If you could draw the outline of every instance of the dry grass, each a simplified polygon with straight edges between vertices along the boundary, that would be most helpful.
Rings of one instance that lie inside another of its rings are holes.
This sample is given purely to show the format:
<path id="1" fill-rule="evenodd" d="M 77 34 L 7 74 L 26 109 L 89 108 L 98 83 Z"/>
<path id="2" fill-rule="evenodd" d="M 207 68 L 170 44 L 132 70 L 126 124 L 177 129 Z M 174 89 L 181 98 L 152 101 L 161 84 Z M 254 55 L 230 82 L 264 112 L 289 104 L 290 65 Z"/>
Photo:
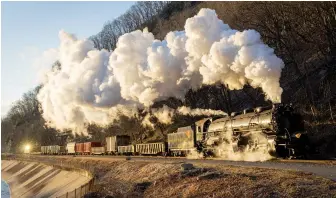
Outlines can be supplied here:
<path id="1" fill-rule="evenodd" d="M 168 163 L 148 162 L 119 160 L 121 159 L 96 160 L 75 158 L 55 157 L 35 157 L 30 160 L 46 161 L 47 160 L 51 163 L 56 161 L 68 165 L 70 164 L 75 167 L 83 167 L 90 170 L 95 176 L 95 185 L 92 193 L 85 197 L 191 197 L 294 197 L 336 197 L 336 183 L 328 179 L 315 176 L 311 174 L 286 170 L 280 170 L 216 165 L 194 164 L 195 169 L 188 171 L 182 171 L 179 163 Z"/>
<path id="2" fill-rule="evenodd" d="M 206 166 L 198 165 L 201 167 L 207 172 L 215 172 L 220 174 L 213 178 L 202 179 L 203 172 L 195 175 L 185 177 L 180 173 L 161 179 L 147 189 L 145 193 L 145 197 L 336 197 L 336 183 L 327 179 L 317 177 L 310 174 L 284 170 L 277 170 L 254 168 L 249 168 L 214 166 Z"/>

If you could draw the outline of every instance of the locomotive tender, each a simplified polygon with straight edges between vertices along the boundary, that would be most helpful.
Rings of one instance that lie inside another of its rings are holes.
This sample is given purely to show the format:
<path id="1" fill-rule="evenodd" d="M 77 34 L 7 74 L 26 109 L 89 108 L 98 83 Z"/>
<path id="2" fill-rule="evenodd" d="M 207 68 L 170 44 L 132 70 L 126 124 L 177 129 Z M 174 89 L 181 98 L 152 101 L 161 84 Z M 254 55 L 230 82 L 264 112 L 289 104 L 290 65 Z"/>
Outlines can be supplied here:
<path id="1" fill-rule="evenodd" d="M 184 156 L 191 152 L 196 151 L 204 153 L 205 156 L 212 155 L 216 156 L 223 152 L 222 148 L 228 149 L 232 152 L 247 151 L 256 151 L 260 150 L 279 157 L 300 157 L 305 155 L 307 143 L 307 136 L 304 130 L 303 120 L 301 116 L 295 112 L 291 105 L 279 104 L 274 104 L 273 106 L 253 109 L 247 109 L 242 112 L 237 113 L 235 112 L 228 116 L 216 119 L 206 118 L 196 122 L 189 126 L 178 128 L 176 132 L 168 134 L 166 142 L 138 144 L 134 145 L 130 144 L 130 137 L 125 135 L 108 137 L 104 143 L 95 142 L 77 143 L 71 142 L 67 144 L 65 153 L 60 147 L 41 146 L 41 154 L 110 154 L 133 155 L 161 155 Z M 56 151 L 49 150 L 55 147 Z"/>

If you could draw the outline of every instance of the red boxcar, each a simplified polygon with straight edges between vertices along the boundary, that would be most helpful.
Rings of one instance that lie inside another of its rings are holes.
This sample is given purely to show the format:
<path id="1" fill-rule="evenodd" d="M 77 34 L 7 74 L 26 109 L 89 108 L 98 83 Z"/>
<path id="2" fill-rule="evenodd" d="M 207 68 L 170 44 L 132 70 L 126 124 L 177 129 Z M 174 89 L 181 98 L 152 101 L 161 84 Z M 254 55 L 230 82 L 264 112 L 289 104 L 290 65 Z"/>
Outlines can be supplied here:
<path id="1" fill-rule="evenodd" d="M 91 154 L 91 147 L 101 147 L 101 142 L 85 142 L 84 145 L 84 150 L 83 152 L 87 154 Z"/>
<path id="2" fill-rule="evenodd" d="M 84 150 L 84 143 L 76 143 L 75 146 L 75 150 L 76 154 L 83 154 Z"/>

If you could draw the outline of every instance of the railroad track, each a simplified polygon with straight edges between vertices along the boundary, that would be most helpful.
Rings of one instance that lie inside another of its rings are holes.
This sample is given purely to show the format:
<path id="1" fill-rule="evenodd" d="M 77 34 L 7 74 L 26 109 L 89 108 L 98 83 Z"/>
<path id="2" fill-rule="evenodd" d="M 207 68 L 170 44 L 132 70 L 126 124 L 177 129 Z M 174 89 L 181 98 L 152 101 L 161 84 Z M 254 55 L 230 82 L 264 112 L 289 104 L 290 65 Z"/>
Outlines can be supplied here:
<path id="1" fill-rule="evenodd" d="M 230 161 L 216 158 L 206 159 L 190 159 L 183 157 L 168 157 L 146 156 L 130 156 L 129 160 L 134 161 L 147 161 L 152 162 L 173 163 L 193 163 L 195 164 L 199 163 L 204 164 L 220 164 L 232 166 L 251 167 L 266 168 L 288 170 L 301 171 L 310 173 L 336 181 L 336 160 L 288 160 L 278 159 L 261 162 L 235 161 Z M 75 157 L 71 155 L 62 155 L 58 156 L 53 156 L 60 158 L 69 157 L 77 159 L 82 159 L 99 160 L 106 161 L 125 160 L 127 156 L 93 155 L 76 155 Z"/>

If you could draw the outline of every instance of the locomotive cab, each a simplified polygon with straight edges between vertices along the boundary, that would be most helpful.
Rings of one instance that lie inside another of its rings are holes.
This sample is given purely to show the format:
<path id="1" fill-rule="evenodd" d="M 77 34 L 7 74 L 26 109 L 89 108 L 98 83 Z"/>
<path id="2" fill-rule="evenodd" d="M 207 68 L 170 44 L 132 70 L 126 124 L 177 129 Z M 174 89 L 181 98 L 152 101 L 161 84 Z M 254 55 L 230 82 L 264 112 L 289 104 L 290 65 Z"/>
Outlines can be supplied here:
<path id="1" fill-rule="evenodd" d="M 196 141 L 204 141 L 206 137 L 206 135 L 208 131 L 208 129 L 212 121 L 213 120 L 209 118 L 205 118 L 201 120 L 200 120 L 196 122 L 195 121 L 196 135 L 197 133 L 196 137 Z"/>

